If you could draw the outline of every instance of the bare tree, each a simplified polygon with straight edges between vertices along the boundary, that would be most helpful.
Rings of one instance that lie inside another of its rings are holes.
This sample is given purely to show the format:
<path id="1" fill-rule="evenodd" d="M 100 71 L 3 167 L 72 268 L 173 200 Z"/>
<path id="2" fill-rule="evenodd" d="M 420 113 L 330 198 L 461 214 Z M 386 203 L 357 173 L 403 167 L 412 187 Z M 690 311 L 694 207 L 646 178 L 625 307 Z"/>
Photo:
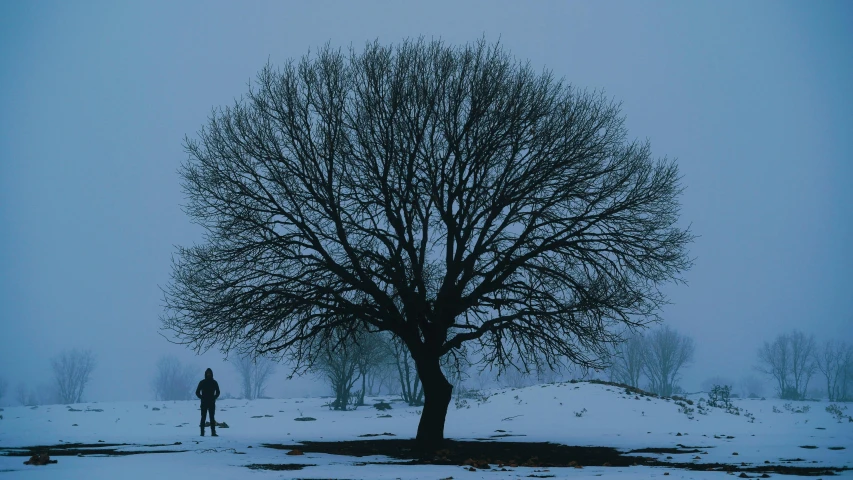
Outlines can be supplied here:
<path id="1" fill-rule="evenodd" d="M 396 380 L 397 369 L 393 358 L 389 354 L 390 352 L 386 345 L 387 340 L 382 338 L 382 344 L 384 352 L 381 356 L 381 361 L 371 367 L 367 380 L 367 388 L 368 395 L 380 395 L 384 391 L 390 394 L 396 393 L 393 390 Z"/>
<path id="2" fill-rule="evenodd" d="M 646 344 L 644 362 L 644 371 L 650 382 L 650 390 L 662 396 L 671 396 L 676 392 L 679 370 L 692 360 L 694 352 L 694 343 L 692 338 L 680 334 L 668 325 L 650 332 L 646 337 Z"/>
<path id="3" fill-rule="evenodd" d="M 844 366 L 842 379 L 840 383 L 841 386 L 839 396 L 839 401 L 844 401 L 846 402 L 853 401 L 853 355 L 851 355 L 846 357 L 845 365 Z"/>
<path id="4" fill-rule="evenodd" d="M 96 365 L 95 357 L 91 350 L 80 350 L 75 349 L 64 351 L 50 360 L 53 371 L 56 389 L 56 394 L 60 403 L 68 404 L 80 402 L 85 388 L 89 381 L 91 373 Z"/>
<path id="5" fill-rule="evenodd" d="M 313 369 L 327 380 L 335 395 L 335 400 L 329 405 L 336 410 L 347 410 L 352 403 L 351 398 L 353 389 L 359 377 L 359 367 L 363 353 L 363 348 L 366 342 L 361 337 L 369 335 L 363 331 L 352 332 L 342 327 L 336 330 L 329 343 L 319 347 L 321 349 L 320 354 L 313 363 Z"/>
<path id="6" fill-rule="evenodd" d="M 848 399 L 848 390 L 853 382 L 853 371 L 851 367 L 853 363 L 853 348 L 845 342 L 834 340 L 827 340 L 821 348 L 816 350 L 815 357 L 815 366 L 823 375 L 826 381 L 826 387 L 829 401 L 844 401 Z"/>
<path id="7" fill-rule="evenodd" d="M 656 319 L 665 299 L 660 286 L 676 280 L 691 264 L 686 249 L 693 235 L 678 226 L 680 179 L 675 161 L 653 159 L 648 142 L 629 141 L 618 103 L 598 94 L 577 89 L 483 41 L 456 48 L 437 41 L 416 40 L 388 47 L 372 42 L 362 51 L 345 53 L 328 47 L 280 69 L 265 67 L 244 99 L 214 112 L 197 138 L 184 141 L 189 157 L 181 169 L 189 216 L 206 230 L 206 243 L 178 250 L 171 280 L 166 288 L 163 326 L 180 342 L 202 351 L 213 347 L 291 355 L 296 369 L 310 367 L 339 326 L 356 330 L 363 321 L 377 331 L 389 331 L 405 343 L 426 394 L 417 436 L 420 447 L 440 445 L 452 389 L 441 368 L 442 357 L 470 341 L 480 358 L 501 368 L 545 356 L 550 365 L 560 360 L 601 368 L 618 325 L 639 326 Z"/>
<path id="8" fill-rule="evenodd" d="M 193 366 L 184 364 L 175 356 L 169 355 L 160 357 L 156 365 L 156 372 L 152 384 L 156 399 L 161 400 L 189 400 L 194 398 L 195 378 L 197 369 Z"/>
<path id="9" fill-rule="evenodd" d="M 367 393 L 368 387 L 368 378 L 375 372 L 380 371 L 382 365 L 389 363 L 388 351 L 384 344 L 383 339 L 378 333 L 372 334 L 366 333 L 357 337 L 358 345 L 356 359 L 356 363 L 359 376 L 361 380 L 361 388 L 357 393 L 358 398 L 355 404 L 358 406 L 364 405 L 364 398 Z"/>
<path id="10" fill-rule="evenodd" d="M 424 392 L 416 366 L 406 344 L 398 338 L 394 337 L 387 344 L 390 350 L 389 354 L 393 359 L 400 388 L 401 396 L 405 402 L 412 406 L 419 406 L 424 404 Z"/>
<path id="11" fill-rule="evenodd" d="M 813 335 L 807 335 L 799 330 L 795 330 L 790 334 L 791 356 L 791 376 L 793 380 L 793 387 L 797 393 L 799 399 L 805 399 L 808 388 L 809 381 L 817 369 L 815 361 L 816 343 Z"/>
<path id="12" fill-rule="evenodd" d="M 816 370 L 815 355 L 816 346 L 813 335 L 808 336 L 801 331 L 795 330 L 790 333 L 780 335 L 771 343 L 765 342 L 759 351 L 759 371 L 771 376 L 777 382 L 777 393 L 781 399 L 800 400 L 806 397 L 809 381 Z"/>
<path id="13" fill-rule="evenodd" d="M 8 387 L 8 383 L 5 378 L 0 377 L 0 401 L 4 397 L 7 391 Z"/>
<path id="14" fill-rule="evenodd" d="M 530 376 L 530 372 L 526 372 L 516 368 L 507 368 L 498 375 L 497 380 L 498 384 L 504 387 L 515 388 L 521 388 L 535 384 L 535 377 Z"/>
<path id="15" fill-rule="evenodd" d="M 644 367 L 646 344 L 644 337 L 638 333 L 634 333 L 628 337 L 625 341 L 615 344 L 612 348 L 610 357 L 611 361 L 609 370 L 612 381 L 628 385 L 637 388 L 640 386 L 640 380 Z"/>
<path id="16" fill-rule="evenodd" d="M 275 371 L 275 364 L 271 359 L 260 356 L 254 357 L 247 355 L 234 358 L 232 362 L 241 380 L 241 389 L 243 398 L 250 400 L 262 397 L 269 379 Z"/>
<path id="17" fill-rule="evenodd" d="M 758 353 L 759 361 L 758 370 L 772 377 L 776 383 L 777 394 L 782 398 L 786 398 L 790 390 L 789 385 L 789 373 L 791 369 L 790 348 L 790 337 L 786 334 L 781 334 L 771 343 L 765 341 Z"/>

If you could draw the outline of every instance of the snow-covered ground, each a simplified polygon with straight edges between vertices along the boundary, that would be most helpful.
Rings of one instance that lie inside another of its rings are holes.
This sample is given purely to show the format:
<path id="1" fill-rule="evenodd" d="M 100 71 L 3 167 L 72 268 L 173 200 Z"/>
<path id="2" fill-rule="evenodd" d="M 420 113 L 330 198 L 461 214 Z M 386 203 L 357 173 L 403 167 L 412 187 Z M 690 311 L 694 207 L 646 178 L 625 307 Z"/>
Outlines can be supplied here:
<path id="1" fill-rule="evenodd" d="M 559 478 L 675 478 L 722 479 L 728 474 L 722 471 L 700 471 L 661 466 L 559 468 L 507 467 L 506 471 L 476 470 L 454 465 L 394 465 L 392 459 L 369 457 L 358 458 L 306 452 L 299 456 L 287 455 L 287 450 L 267 448 L 263 444 L 293 444 L 300 441 L 364 440 L 360 435 L 393 433 L 375 438 L 413 438 L 421 409 L 393 401 L 391 410 L 380 412 L 369 406 L 346 412 L 330 411 L 324 398 L 259 400 L 219 400 L 216 421 L 228 423 L 229 428 L 218 428 L 219 438 L 198 436 L 198 402 L 126 402 L 79 404 L 71 406 L 7 407 L 0 414 L 0 477 L 35 479 L 137 479 L 166 478 L 197 479 L 270 478 L 357 478 L 506 479 L 532 476 Z M 691 395 L 693 413 L 686 413 L 674 400 L 633 395 L 616 386 L 581 382 L 541 385 L 520 389 L 495 390 L 488 397 L 451 403 L 445 430 L 446 437 L 458 440 L 490 439 L 498 441 L 552 442 L 568 445 L 614 447 L 624 451 L 649 448 L 696 447 L 700 452 L 688 454 L 641 454 L 668 462 L 687 463 L 853 467 L 853 424 L 845 417 L 841 423 L 826 410 L 828 402 L 789 402 L 778 400 L 734 400 L 743 413 L 735 415 L 718 408 L 698 408 L 701 395 Z M 42 466 L 23 465 L 27 457 L 7 455 L 12 448 L 67 443 L 102 444 L 130 444 L 118 450 L 182 450 L 178 453 L 151 453 L 122 456 L 51 456 L 59 463 Z M 310 464 L 302 470 L 255 470 L 248 464 Z M 853 469 L 835 474 L 853 479 Z M 498 429 L 511 436 L 491 439 Z M 298 417 L 314 417 L 316 421 L 294 421 Z M 853 407 L 842 413 L 853 415 Z"/>

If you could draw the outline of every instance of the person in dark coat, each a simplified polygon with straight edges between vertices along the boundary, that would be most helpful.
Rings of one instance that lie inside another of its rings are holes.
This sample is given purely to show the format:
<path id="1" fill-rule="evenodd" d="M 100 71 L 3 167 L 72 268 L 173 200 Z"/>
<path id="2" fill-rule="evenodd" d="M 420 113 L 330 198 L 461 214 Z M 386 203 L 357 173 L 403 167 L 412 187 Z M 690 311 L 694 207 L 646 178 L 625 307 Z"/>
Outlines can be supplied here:
<path id="1" fill-rule="evenodd" d="M 205 435 L 205 420 L 208 412 L 209 412 L 211 431 L 212 436 L 218 436 L 216 432 L 215 411 L 215 402 L 220 394 L 220 390 L 218 384 L 213 378 L 213 374 L 212 369 L 207 368 L 205 372 L 205 378 L 199 382 L 196 392 L 196 396 L 201 400 L 201 420 L 200 424 L 201 436 Z"/>

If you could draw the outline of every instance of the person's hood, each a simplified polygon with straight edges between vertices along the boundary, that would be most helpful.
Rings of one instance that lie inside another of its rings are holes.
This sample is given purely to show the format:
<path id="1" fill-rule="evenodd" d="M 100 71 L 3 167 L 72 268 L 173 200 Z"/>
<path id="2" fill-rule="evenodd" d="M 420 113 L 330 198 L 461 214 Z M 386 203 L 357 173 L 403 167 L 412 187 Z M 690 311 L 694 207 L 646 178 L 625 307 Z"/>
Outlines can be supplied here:
<path id="1" fill-rule="evenodd" d="M 208 378 L 213 379 L 213 373 L 211 368 L 207 368 L 205 371 L 205 379 L 207 379 Z"/>

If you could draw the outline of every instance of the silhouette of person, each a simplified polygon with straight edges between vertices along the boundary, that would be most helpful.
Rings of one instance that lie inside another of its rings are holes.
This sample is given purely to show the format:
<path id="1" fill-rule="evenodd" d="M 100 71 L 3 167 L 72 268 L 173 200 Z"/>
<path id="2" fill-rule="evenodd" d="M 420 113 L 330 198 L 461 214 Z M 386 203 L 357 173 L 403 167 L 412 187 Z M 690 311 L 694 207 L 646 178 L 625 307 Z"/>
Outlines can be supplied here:
<path id="1" fill-rule="evenodd" d="M 205 421 L 207 413 L 209 412 L 211 431 L 211 436 L 218 436 L 216 432 L 215 411 L 215 402 L 220 394 L 219 384 L 213 378 L 213 374 L 212 369 L 207 368 L 205 372 L 205 378 L 199 382 L 196 392 L 196 396 L 201 400 L 201 417 L 200 426 L 201 436 L 205 436 Z"/>

